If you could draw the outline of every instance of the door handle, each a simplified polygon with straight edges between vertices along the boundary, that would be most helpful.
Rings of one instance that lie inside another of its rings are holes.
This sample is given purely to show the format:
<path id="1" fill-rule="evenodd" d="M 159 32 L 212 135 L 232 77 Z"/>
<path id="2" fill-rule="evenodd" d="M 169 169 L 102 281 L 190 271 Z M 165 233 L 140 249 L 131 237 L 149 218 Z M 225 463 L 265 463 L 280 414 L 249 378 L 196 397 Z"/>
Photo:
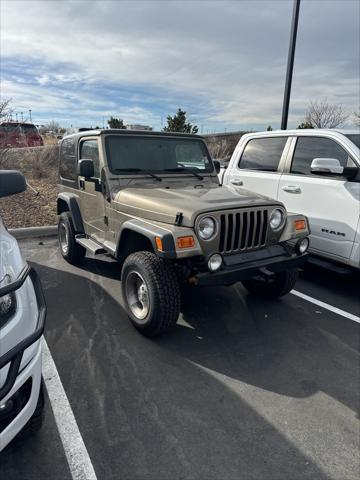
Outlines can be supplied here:
<path id="1" fill-rule="evenodd" d="M 239 179 L 233 179 L 232 181 L 231 179 L 231 184 L 235 186 L 243 186 L 243 181 Z"/>
<path id="2" fill-rule="evenodd" d="M 282 187 L 282 190 L 289 193 L 295 194 L 299 194 L 301 193 L 301 189 L 300 186 L 292 185 L 286 185 Z"/>

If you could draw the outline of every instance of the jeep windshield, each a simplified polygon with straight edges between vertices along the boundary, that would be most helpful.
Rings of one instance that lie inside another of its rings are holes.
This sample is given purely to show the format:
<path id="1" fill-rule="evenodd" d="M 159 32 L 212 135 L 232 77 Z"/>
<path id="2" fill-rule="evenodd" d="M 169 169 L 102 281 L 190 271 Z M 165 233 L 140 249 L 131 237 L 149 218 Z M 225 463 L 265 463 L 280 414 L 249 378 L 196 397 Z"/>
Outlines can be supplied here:
<path id="1" fill-rule="evenodd" d="M 110 135 L 106 136 L 106 149 L 107 159 L 110 171 L 115 174 L 124 173 L 140 174 L 144 172 L 154 172 L 158 174 L 169 174 L 173 173 L 198 175 L 199 173 L 213 172 L 213 166 L 204 143 L 200 140 L 188 138 L 152 136 L 126 135 Z"/>

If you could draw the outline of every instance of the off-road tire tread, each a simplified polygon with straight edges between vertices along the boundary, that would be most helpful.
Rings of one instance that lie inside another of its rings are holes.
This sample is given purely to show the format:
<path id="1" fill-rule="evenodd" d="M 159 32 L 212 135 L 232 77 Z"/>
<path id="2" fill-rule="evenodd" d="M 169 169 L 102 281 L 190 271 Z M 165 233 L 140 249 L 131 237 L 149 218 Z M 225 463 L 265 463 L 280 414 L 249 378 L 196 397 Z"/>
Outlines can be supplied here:
<path id="1" fill-rule="evenodd" d="M 176 325 L 180 312 L 181 297 L 179 283 L 174 268 L 163 259 L 148 251 L 141 251 L 129 255 L 125 261 L 123 267 L 122 272 L 126 272 L 126 269 L 140 264 L 146 271 L 151 283 L 155 286 L 157 300 L 154 306 L 154 310 L 156 314 L 155 320 L 148 325 L 142 327 L 132 321 L 134 326 L 146 336 L 153 337 L 169 331 Z M 125 297 L 125 283 L 123 280 L 122 284 L 124 299 Z M 128 316 L 132 320 L 131 315 Z"/>
<path id="2" fill-rule="evenodd" d="M 62 221 L 67 227 L 69 231 L 69 248 L 68 252 L 65 256 L 60 246 L 61 253 L 64 259 L 66 260 L 71 264 L 76 265 L 82 262 L 85 257 L 86 253 L 86 249 L 77 243 L 75 237 L 76 233 L 73 222 L 71 214 L 68 212 L 64 212 L 60 215 L 59 222 L 59 227 Z"/>
<path id="3" fill-rule="evenodd" d="M 242 282 L 244 286 L 250 293 L 255 294 L 267 298 L 278 298 L 287 294 L 293 289 L 295 285 L 298 278 L 298 269 L 292 269 L 287 271 L 276 273 L 276 277 L 274 282 L 270 284 L 263 283 L 258 281 L 254 279 L 245 280 Z"/>

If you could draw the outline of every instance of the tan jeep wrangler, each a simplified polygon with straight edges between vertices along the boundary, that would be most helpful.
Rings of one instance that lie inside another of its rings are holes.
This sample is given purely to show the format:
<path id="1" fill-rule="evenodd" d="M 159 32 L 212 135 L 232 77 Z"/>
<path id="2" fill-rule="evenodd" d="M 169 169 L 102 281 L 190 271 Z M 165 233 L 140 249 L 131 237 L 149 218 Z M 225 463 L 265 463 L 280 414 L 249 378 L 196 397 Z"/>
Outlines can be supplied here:
<path id="1" fill-rule="evenodd" d="M 297 278 L 297 268 L 307 257 L 309 227 L 306 217 L 296 214 L 289 214 L 281 203 L 237 187 L 220 186 L 217 174 L 219 166 L 213 162 L 203 139 L 196 135 L 118 130 L 92 130 L 65 137 L 60 145 L 60 191 L 57 202 L 59 221 L 58 235 L 62 256 L 70 263 L 77 264 L 83 260 L 87 251 L 93 254 L 110 254 L 122 264 L 121 282 L 123 297 L 132 324 L 145 335 L 154 336 L 168 330 L 176 324 L 180 310 L 180 284 L 190 284 L 195 286 L 228 285 L 241 281 L 248 291 L 268 297 L 278 297 L 287 293 L 293 288 Z"/>

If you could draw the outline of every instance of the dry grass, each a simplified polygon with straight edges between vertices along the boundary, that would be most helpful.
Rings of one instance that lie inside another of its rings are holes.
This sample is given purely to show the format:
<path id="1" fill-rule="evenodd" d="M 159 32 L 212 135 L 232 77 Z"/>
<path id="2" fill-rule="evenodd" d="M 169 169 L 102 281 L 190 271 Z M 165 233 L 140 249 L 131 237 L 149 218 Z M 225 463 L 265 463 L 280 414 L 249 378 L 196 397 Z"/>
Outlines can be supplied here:
<path id="1" fill-rule="evenodd" d="M 37 195 L 29 188 L 24 193 L 0 199 L 0 215 L 5 223 L 10 228 L 50 225 L 56 224 L 57 220 L 56 209 L 58 164 L 58 146 L 46 146 L 40 147 L 17 149 L 12 149 L 7 152 L 5 158 L 1 158 L 0 169 L 11 169 L 18 170 L 25 176 L 28 183 L 40 193 Z"/>

